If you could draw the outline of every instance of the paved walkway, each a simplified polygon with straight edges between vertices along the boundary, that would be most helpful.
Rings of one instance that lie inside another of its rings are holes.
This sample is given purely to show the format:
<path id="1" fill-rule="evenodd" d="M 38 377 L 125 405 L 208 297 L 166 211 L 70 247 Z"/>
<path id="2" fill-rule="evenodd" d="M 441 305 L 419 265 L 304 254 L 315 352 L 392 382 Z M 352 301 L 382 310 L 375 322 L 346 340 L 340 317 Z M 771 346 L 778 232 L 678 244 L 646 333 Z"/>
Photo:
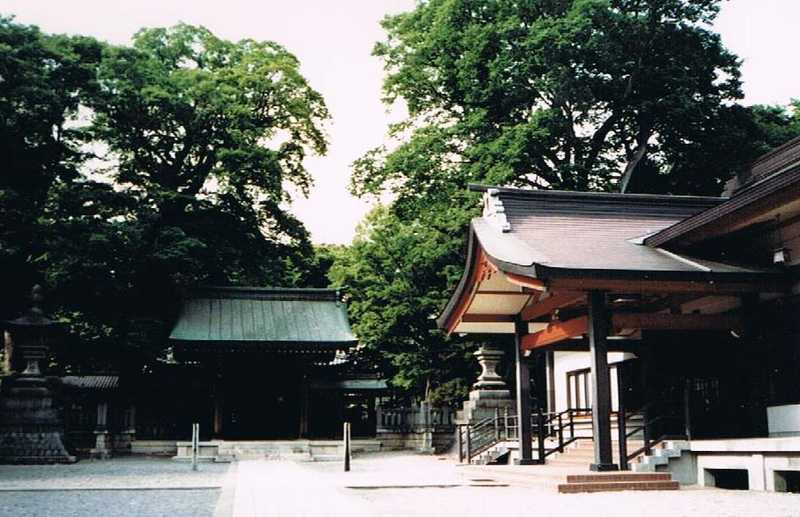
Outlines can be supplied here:
<path id="1" fill-rule="evenodd" d="M 641 517 L 644 511 L 649 517 L 800 517 L 800 495 L 688 488 L 675 492 L 638 492 L 560 495 L 553 488 L 563 472 L 553 473 L 538 467 L 458 467 L 451 462 L 425 456 L 380 454 L 354 458 L 352 472 L 344 473 L 340 462 L 299 464 L 264 461 L 243 461 L 238 464 L 238 477 L 231 507 L 233 517 L 336 517 L 444 517 L 452 514 L 461 517 L 484 517 L 488 514 L 501 514 L 507 517 L 538 515 L 557 515 L 561 517 Z M 231 514 L 216 513 L 218 517 Z"/>

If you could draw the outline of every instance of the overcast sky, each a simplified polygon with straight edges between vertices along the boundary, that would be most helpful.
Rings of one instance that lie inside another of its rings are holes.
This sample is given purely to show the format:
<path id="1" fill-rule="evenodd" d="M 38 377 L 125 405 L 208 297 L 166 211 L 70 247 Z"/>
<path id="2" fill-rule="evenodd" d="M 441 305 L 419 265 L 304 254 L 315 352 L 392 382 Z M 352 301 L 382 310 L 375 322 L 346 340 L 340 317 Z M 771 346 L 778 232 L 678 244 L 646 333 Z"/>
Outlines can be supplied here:
<path id="1" fill-rule="evenodd" d="M 309 158 L 306 164 L 317 182 L 309 198 L 296 200 L 292 209 L 309 229 L 316 243 L 345 243 L 351 240 L 356 225 L 369 208 L 369 203 L 351 197 L 347 191 L 351 163 L 365 151 L 383 142 L 388 121 L 397 119 L 402 113 L 389 113 L 380 101 L 383 72 L 380 61 L 370 55 L 372 46 L 383 34 L 378 22 L 385 15 L 411 9 L 415 2 L 411 0 L 122 0 L 0 0 L 0 14 L 17 16 L 18 22 L 37 25 L 46 32 L 87 34 L 115 43 L 127 43 L 134 32 L 142 27 L 169 26 L 181 21 L 205 26 L 220 37 L 234 40 L 249 38 L 277 41 L 299 57 L 303 72 L 313 87 L 322 93 L 334 119 L 329 127 L 330 147 L 327 156 Z M 800 97 L 800 72 L 795 55 L 800 9 L 799 0 L 731 0 L 724 3 L 716 27 L 728 47 L 743 59 L 743 75 L 746 104 L 765 103 L 787 104 L 793 97 Z"/>

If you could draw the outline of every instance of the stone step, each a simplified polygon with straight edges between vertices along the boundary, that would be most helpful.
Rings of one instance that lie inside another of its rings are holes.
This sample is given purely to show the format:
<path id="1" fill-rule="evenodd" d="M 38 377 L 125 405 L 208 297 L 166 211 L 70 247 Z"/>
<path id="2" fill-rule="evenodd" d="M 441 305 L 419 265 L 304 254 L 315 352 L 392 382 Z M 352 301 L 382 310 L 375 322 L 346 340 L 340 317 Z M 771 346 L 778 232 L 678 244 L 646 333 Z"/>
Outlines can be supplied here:
<path id="1" fill-rule="evenodd" d="M 679 482 L 670 480 L 668 481 L 611 481 L 580 483 L 567 483 L 558 485 L 558 489 L 559 493 L 607 492 L 614 491 L 646 491 L 669 490 L 679 490 Z"/>

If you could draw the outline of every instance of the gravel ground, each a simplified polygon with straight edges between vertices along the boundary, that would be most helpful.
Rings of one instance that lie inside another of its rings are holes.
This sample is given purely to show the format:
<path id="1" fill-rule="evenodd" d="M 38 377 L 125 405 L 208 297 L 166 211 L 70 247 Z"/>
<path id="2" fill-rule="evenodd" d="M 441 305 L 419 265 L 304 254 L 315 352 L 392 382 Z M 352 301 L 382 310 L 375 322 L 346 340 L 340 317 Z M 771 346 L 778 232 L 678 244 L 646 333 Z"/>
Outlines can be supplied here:
<path id="1" fill-rule="evenodd" d="M 131 457 L 100 461 L 83 460 L 71 465 L 38 465 L 32 466 L 0 465 L 0 490 L 13 488 L 32 489 L 77 488 L 174 488 L 220 486 L 231 464 L 200 463 L 198 472 L 193 472 L 189 463 L 177 462 L 167 458 L 135 458 Z"/>
<path id="2" fill-rule="evenodd" d="M 212 517 L 219 494 L 219 488 L 209 490 L 189 490 L 173 491 L 169 490 L 147 491 L 116 490 L 112 491 L 88 491 L 8 492 L 0 492 L 0 516 L 29 517 L 81 517 L 85 516 L 108 517 L 173 517 Z"/>
<path id="3" fill-rule="evenodd" d="M 198 472 L 193 472 L 189 464 L 176 462 L 169 459 L 139 458 L 120 458 L 106 461 L 85 460 L 72 465 L 0 466 L 0 516 L 72 517 L 87 516 L 108 517 L 213 516 L 231 465 L 202 463 Z"/>

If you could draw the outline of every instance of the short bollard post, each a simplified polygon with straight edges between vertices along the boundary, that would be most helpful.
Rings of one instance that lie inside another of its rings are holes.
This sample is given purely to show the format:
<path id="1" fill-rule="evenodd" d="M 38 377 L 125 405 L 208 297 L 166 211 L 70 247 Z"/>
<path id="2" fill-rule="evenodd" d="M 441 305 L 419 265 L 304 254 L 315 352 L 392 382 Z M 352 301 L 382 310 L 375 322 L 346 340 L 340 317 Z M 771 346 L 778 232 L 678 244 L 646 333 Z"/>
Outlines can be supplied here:
<path id="1" fill-rule="evenodd" d="M 198 460 L 199 438 L 199 423 L 193 423 L 192 428 L 192 466 L 193 471 L 198 471 Z"/>
<path id="2" fill-rule="evenodd" d="M 350 423 L 345 421 L 343 430 L 344 438 L 344 471 L 349 473 L 350 469 L 350 454 L 351 456 L 350 443 L 351 438 L 350 429 Z"/>

